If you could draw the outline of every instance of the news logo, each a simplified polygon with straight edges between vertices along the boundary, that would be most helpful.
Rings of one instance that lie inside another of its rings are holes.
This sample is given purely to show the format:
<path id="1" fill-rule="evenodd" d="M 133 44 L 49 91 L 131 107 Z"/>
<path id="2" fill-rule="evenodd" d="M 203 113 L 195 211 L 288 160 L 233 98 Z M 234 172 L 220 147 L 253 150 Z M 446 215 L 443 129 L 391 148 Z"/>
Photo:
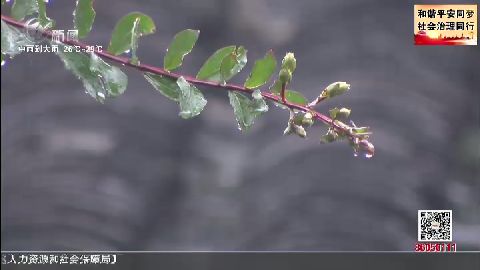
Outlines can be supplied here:
<path id="1" fill-rule="evenodd" d="M 478 14 L 477 5 L 471 4 L 465 4 L 461 5 L 414 5 L 414 45 L 477 45 L 478 34 Z"/>

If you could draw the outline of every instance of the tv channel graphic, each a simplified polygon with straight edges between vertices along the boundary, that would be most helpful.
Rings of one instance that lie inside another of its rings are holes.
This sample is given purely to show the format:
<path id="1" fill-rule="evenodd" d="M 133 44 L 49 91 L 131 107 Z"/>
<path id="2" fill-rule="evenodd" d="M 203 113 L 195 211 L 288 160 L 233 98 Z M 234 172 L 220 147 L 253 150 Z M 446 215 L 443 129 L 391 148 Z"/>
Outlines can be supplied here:
<path id="1" fill-rule="evenodd" d="M 455 46 L 462 45 L 477 45 L 478 33 L 478 12 L 477 5 L 471 4 L 461 4 L 457 5 L 414 5 L 414 45 L 451 45 Z"/>

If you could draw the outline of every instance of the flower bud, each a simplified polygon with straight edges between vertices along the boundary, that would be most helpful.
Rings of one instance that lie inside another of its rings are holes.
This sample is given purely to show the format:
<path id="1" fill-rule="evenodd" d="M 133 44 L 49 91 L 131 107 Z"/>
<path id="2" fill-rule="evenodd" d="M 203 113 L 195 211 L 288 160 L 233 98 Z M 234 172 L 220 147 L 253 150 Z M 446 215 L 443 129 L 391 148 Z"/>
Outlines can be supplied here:
<path id="1" fill-rule="evenodd" d="M 367 140 L 365 139 L 363 139 L 359 141 L 360 150 L 364 152 L 366 158 L 370 158 L 373 157 L 375 151 L 374 146 L 374 145 Z"/>
<path id="2" fill-rule="evenodd" d="M 307 126 L 309 127 L 313 125 L 314 121 L 313 119 L 313 115 L 309 112 L 306 112 L 302 120 L 302 125 Z"/>
<path id="3" fill-rule="evenodd" d="M 321 137 L 321 143 L 329 143 L 333 142 L 338 138 L 338 134 L 334 131 L 330 129 L 329 129 L 327 133 Z"/>
<path id="4" fill-rule="evenodd" d="M 292 74 L 288 69 L 284 68 L 282 68 L 279 73 L 279 81 L 283 84 L 289 83 L 290 82 L 292 78 Z"/>
<path id="5" fill-rule="evenodd" d="M 312 126 L 314 123 L 315 122 L 311 119 L 305 119 L 305 117 L 302 121 L 302 125 L 308 127 Z"/>
<path id="6" fill-rule="evenodd" d="M 290 52 L 286 54 L 282 61 L 282 68 L 284 68 L 288 70 L 292 73 L 295 71 L 296 67 L 296 60 L 294 55 L 295 54 Z"/>
<path id="7" fill-rule="evenodd" d="M 321 97 L 325 97 L 329 98 L 340 95 L 344 93 L 350 89 L 350 84 L 348 84 L 345 82 L 336 82 L 331 84 L 321 93 Z"/>
<path id="8" fill-rule="evenodd" d="M 351 112 L 351 110 L 347 108 L 343 108 L 339 109 L 338 108 L 334 108 L 330 110 L 329 109 L 329 113 L 332 119 L 347 119 L 349 116 Z"/>
<path id="9" fill-rule="evenodd" d="M 304 114 L 298 113 L 297 112 L 293 118 L 293 124 L 298 125 L 300 125 L 304 127 L 309 127 L 313 125 L 313 123 L 314 123 L 312 114 L 309 112 L 308 112 Z"/>
<path id="10" fill-rule="evenodd" d="M 349 117 L 351 112 L 351 110 L 347 108 L 341 108 L 337 114 L 337 117 L 340 118 L 345 118 L 345 119 Z"/>
<path id="11" fill-rule="evenodd" d="M 306 131 L 303 126 L 299 125 L 294 125 L 294 130 L 297 135 L 303 138 L 306 138 L 307 134 L 306 135 Z"/>
<path id="12" fill-rule="evenodd" d="M 296 113 L 293 118 L 293 124 L 300 125 L 302 125 L 302 123 L 304 116 L 302 114 L 298 113 Z"/>

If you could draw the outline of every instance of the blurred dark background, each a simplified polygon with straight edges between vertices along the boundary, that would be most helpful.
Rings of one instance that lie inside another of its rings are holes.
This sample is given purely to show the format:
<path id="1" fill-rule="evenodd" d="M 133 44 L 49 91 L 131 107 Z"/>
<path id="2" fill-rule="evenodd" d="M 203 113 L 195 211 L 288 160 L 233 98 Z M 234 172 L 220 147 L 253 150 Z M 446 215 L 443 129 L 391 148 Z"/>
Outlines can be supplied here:
<path id="1" fill-rule="evenodd" d="M 413 251 L 417 235 L 417 209 L 453 209 L 453 239 L 459 250 L 480 250 L 480 130 L 479 119 L 480 51 L 477 46 L 421 47 L 413 45 L 413 1 L 230 0 L 190 0 L 146 1 L 95 1 L 97 15 L 93 31 L 86 41 L 107 47 L 113 27 L 122 16 L 132 11 L 145 12 L 156 21 L 157 33 L 141 38 L 139 56 L 146 63 L 161 66 L 165 49 L 175 33 L 186 28 L 201 29 L 196 49 L 185 60 L 183 73 L 195 74 L 206 58 L 218 48 L 228 45 L 244 45 L 249 51 L 248 71 L 255 60 L 272 47 L 280 59 L 287 51 L 294 51 L 299 64 L 292 85 L 312 99 L 328 84 L 335 81 L 347 81 L 352 85 L 351 92 L 318 108 L 325 113 L 333 106 L 349 106 L 356 124 L 372 126 L 376 156 L 370 160 L 355 158 L 346 143 L 321 145 L 318 138 L 325 130 L 320 125 L 312 129 L 308 140 L 282 135 L 288 113 L 273 106 L 246 135 L 239 132 L 226 93 L 215 89 L 203 89 L 209 104 L 200 116 L 187 121 L 178 117 L 178 107 L 153 89 L 137 71 L 127 69 L 130 84 L 125 94 L 102 105 L 84 93 L 81 82 L 65 69 L 59 59 L 51 53 L 20 55 L 1 69 L 1 147 L 2 191 L 1 240 L 2 250 L 399 250 Z M 48 14 L 58 21 L 55 29 L 71 29 L 75 1 L 50 0 Z M 246 71 L 232 81 L 243 82 Z"/>

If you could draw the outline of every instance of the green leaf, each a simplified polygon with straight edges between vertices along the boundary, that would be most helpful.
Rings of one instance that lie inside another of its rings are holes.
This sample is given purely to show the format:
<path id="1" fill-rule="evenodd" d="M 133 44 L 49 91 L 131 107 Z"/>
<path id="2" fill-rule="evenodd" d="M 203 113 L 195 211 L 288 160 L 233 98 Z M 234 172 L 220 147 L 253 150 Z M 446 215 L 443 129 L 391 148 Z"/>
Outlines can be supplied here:
<path id="1" fill-rule="evenodd" d="M 182 76 L 176 81 L 180 91 L 179 98 L 180 113 L 179 114 L 182 118 L 187 119 L 194 117 L 200 114 L 203 109 L 207 103 L 207 101 L 204 97 L 202 93 L 197 88 L 186 81 Z"/>
<path id="2" fill-rule="evenodd" d="M 54 21 L 46 16 L 46 5 L 44 0 L 15 0 L 12 6 L 11 13 L 12 17 L 18 20 L 22 20 L 26 17 L 37 13 L 38 17 L 39 25 L 45 28 L 50 28 L 54 26 Z"/>
<path id="3" fill-rule="evenodd" d="M 370 135 L 371 133 L 370 128 L 368 127 L 353 127 L 352 130 L 352 132 L 358 135 Z"/>
<path id="4" fill-rule="evenodd" d="M 224 58 L 232 53 L 236 48 L 236 46 L 229 46 L 220 49 L 216 51 L 213 55 L 208 58 L 199 71 L 196 76 L 197 79 L 215 81 L 219 82 L 222 81 L 220 69 L 221 69 L 221 65 Z"/>
<path id="5" fill-rule="evenodd" d="M 181 66 L 184 58 L 187 54 L 191 52 L 191 51 L 195 45 L 199 35 L 199 30 L 186 29 L 180 32 L 175 35 L 167 50 L 167 53 L 164 58 L 164 68 L 170 71 L 175 69 Z"/>
<path id="6" fill-rule="evenodd" d="M 55 22 L 51 18 L 47 17 L 46 12 L 46 4 L 45 0 L 37 0 L 38 8 L 38 19 L 41 27 L 42 26 L 44 28 L 51 28 L 54 26 Z"/>
<path id="7" fill-rule="evenodd" d="M 234 112 L 238 125 L 239 129 L 243 131 L 247 131 L 254 123 L 255 119 L 263 113 L 268 111 L 268 107 L 263 98 L 255 98 L 251 99 L 244 95 L 240 93 L 232 91 L 228 93 L 231 106 L 233 107 Z"/>
<path id="8" fill-rule="evenodd" d="M 280 95 L 282 86 L 281 82 L 278 80 L 277 80 L 270 86 L 269 90 L 274 94 Z"/>
<path id="9" fill-rule="evenodd" d="M 306 105 L 308 101 L 307 100 L 302 93 L 292 90 L 286 90 L 285 95 L 286 100 L 292 103 L 303 105 Z M 270 87 L 270 91 L 274 94 L 278 96 L 282 95 L 281 94 L 281 84 L 278 80 Z"/>
<path id="10" fill-rule="evenodd" d="M 220 69 L 222 80 L 225 83 L 232 78 L 237 74 L 243 69 L 247 62 L 247 50 L 242 46 L 236 48 L 236 50 L 227 56 L 223 59 L 221 64 Z"/>
<path id="11" fill-rule="evenodd" d="M 138 38 L 140 37 L 139 26 L 140 22 L 140 18 L 136 18 L 133 24 L 133 26 L 131 32 L 132 32 L 131 39 L 131 58 L 130 62 L 137 65 L 139 64 L 139 60 L 137 56 L 138 42 Z"/>
<path id="12" fill-rule="evenodd" d="M 162 94 L 168 98 L 179 103 L 180 108 L 180 112 L 179 114 L 182 118 L 186 119 L 194 117 L 200 114 L 207 102 L 200 90 L 186 81 L 183 76 L 177 79 L 177 80 L 163 76 L 155 74 L 149 73 L 144 73 L 144 76 L 148 82 L 152 84 L 152 86 Z"/>
<path id="13" fill-rule="evenodd" d="M 22 20 L 26 17 L 35 13 L 37 13 L 39 8 L 37 0 L 15 0 L 12 6 L 11 11 L 11 15 L 14 19 L 21 20 Z"/>
<path id="14" fill-rule="evenodd" d="M 132 41 L 136 42 L 137 38 L 141 36 L 150 34 L 154 33 L 156 29 L 153 20 L 148 16 L 142 13 L 138 12 L 133 12 L 126 15 L 118 21 L 113 31 L 112 35 L 108 49 L 109 52 L 115 55 L 118 55 L 132 49 Z M 137 34 L 138 32 L 138 37 L 133 36 L 133 32 L 137 18 L 139 18 L 138 27 Z"/>
<path id="15" fill-rule="evenodd" d="M 96 13 L 93 7 L 93 0 L 77 0 L 75 10 L 73 14 L 74 16 L 74 26 L 78 31 L 78 37 L 83 38 L 87 37 L 88 33 L 91 31 L 93 23 L 95 19 Z"/>
<path id="16" fill-rule="evenodd" d="M 144 76 L 149 83 L 157 90 L 165 96 L 170 99 L 178 102 L 179 101 L 180 91 L 178 84 L 177 86 L 177 81 L 174 79 L 150 73 L 144 73 Z"/>
<path id="17" fill-rule="evenodd" d="M 274 72 L 276 68 L 277 62 L 275 58 L 272 50 L 267 52 L 264 58 L 256 61 L 248 79 L 247 80 L 244 85 L 246 88 L 253 89 L 257 88 L 267 83 L 270 78 Z"/>
<path id="18" fill-rule="evenodd" d="M 33 45 L 34 43 L 29 40 L 25 34 L 14 27 L 12 27 L 7 24 L 2 20 L 1 23 L 1 50 L 2 54 L 8 55 L 11 57 L 21 53 L 20 48 L 27 45 Z"/>
<path id="19" fill-rule="evenodd" d="M 91 52 L 90 56 L 84 53 L 74 51 L 70 52 L 64 52 L 64 45 L 60 45 L 57 53 L 64 63 L 66 68 L 70 70 L 82 81 L 87 93 L 93 97 L 98 101 L 102 103 L 105 101 L 106 97 L 114 97 L 120 95 L 125 91 L 128 81 L 127 77 L 119 68 L 110 65 L 105 62 L 95 54 Z"/>
<path id="20" fill-rule="evenodd" d="M 286 90 L 285 95 L 286 100 L 292 103 L 298 104 L 301 105 L 306 105 L 308 101 L 307 100 L 301 93 L 293 90 Z"/>

